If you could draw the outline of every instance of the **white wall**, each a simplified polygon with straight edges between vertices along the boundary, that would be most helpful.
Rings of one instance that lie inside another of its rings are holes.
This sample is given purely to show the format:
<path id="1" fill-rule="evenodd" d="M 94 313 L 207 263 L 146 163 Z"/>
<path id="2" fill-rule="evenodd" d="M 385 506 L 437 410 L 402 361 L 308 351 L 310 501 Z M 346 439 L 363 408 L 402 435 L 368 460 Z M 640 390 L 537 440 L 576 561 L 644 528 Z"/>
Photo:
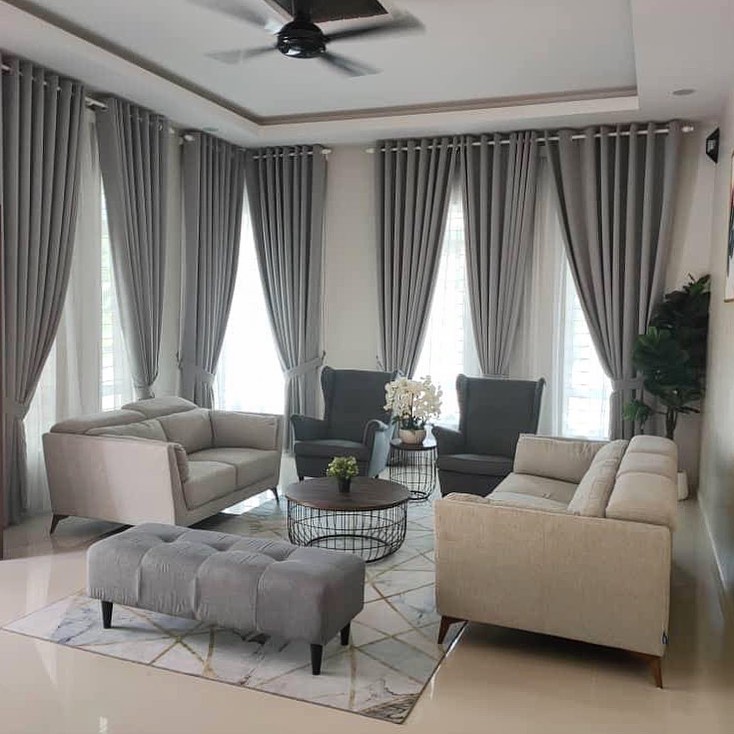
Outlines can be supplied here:
<path id="1" fill-rule="evenodd" d="M 731 599 L 734 596 L 734 303 L 724 303 L 723 297 L 724 290 L 732 149 L 734 149 L 734 87 L 720 123 L 721 133 L 720 157 L 716 172 L 710 244 L 709 265 L 712 276 L 712 299 L 709 347 L 708 390 L 704 408 L 699 498 L 711 535 L 715 554 L 723 582 Z M 706 243 L 701 240 L 700 258 L 706 257 Z"/>
<path id="2" fill-rule="evenodd" d="M 375 243 L 375 187 L 374 158 L 361 147 L 334 147 L 328 161 L 327 195 L 325 209 L 324 292 L 323 346 L 326 353 L 325 363 L 333 367 L 344 368 L 375 369 L 377 363 L 378 347 L 377 265 Z"/>

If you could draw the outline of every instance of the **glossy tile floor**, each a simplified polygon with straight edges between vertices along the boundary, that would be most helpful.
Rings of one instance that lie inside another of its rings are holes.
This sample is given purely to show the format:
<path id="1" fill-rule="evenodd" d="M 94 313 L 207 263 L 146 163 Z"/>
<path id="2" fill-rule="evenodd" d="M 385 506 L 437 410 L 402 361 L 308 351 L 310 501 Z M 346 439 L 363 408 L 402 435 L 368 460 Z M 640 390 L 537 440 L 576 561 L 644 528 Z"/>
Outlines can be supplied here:
<path id="1" fill-rule="evenodd" d="M 644 665 L 620 652 L 476 624 L 469 626 L 447 657 L 405 724 L 398 726 L 324 708 L 100 656 L 0 631 L 0 733 L 131 734 L 266 732 L 377 734 L 386 732 L 460 734 L 471 732 L 533 733 L 580 732 L 598 734 L 642 733 L 731 734 L 734 730 L 734 641 L 731 602 L 724 599 L 715 580 L 713 562 L 697 505 L 692 500 L 681 504 L 681 526 L 675 537 L 670 649 L 664 663 L 665 691 L 654 688 Z M 6 550 L 11 558 L 0 563 L 0 625 L 61 598 L 85 585 L 84 551 L 91 540 L 110 529 L 110 525 L 79 520 L 64 521 L 52 540 L 47 535 L 48 518 L 39 518 L 6 533 Z"/>

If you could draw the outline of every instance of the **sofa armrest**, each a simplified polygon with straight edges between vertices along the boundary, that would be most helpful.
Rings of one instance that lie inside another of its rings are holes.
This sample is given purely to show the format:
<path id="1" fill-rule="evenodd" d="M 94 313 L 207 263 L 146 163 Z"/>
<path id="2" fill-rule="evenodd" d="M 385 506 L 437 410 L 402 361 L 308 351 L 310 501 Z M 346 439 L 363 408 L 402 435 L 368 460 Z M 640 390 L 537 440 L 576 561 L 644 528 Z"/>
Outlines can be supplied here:
<path id="1" fill-rule="evenodd" d="M 496 505 L 484 498 L 451 495 L 436 502 L 436 580 L 437 608 L 442 615 L 549 634 L 662 656 L 667 638 L 671 555 L 671 537 L 668 527 Z"/>
<path id="2" fill-rule="evenodd" d="M 291 423 L 293 428 L 295 440 L 320 440 L 328 437 L 328 425 L 324 420 L 302 415 L 295 414 L 291 416 Z"/>
<path id="3" fill-rule="evenodd" d="M 437 425 L 433 427 L 432 431 L 437 443 L 437 451 L 438 455 L 447 455 L 463 453 L 465 441 L 464 435 L 460 431 L 443 426 Z"/>
<path id="4" fill-rule="evenodd" d="M 282 447 L 283 431 L 283 416 L 275 414 L 252 413 L 233 411 L 222 411 L 212 410 L 210 414 L 214 444 L 218 448 L 251 448 L 263 450 L 280 451 Z"/>
<path id="5" fill-rule="evenodd" d="M 53 513 L 98 519 L 127 524 L 136 524 L 149 521 L 176 524 L 176 507 L 181 503 L 181 482 L 174 444 L 165 442 L 125 437 L 94 436 L 62 433 L 48 433 L 43 436 L 44 453 Z"/>

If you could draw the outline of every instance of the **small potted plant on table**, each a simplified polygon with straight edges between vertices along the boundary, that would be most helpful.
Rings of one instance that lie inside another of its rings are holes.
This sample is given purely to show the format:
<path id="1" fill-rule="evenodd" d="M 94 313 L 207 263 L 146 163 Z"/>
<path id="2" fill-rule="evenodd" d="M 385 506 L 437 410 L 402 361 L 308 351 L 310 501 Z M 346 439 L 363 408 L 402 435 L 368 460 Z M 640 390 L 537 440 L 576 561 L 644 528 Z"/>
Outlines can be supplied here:
<path id="1" fill-rule="evenodd" d="M 385 410 L 391 411 L 393 415 L 392 421 L 399 424 L 399 437 L 402 442 L 408 444 L 421 444 L 426 436 L 425 428 L 427 421 L 440 415 L 441 401 L 442 392 L 432 382 L 429 375 L 418 380 L 412 380 L 405 377 L 401 377 L 386 384 L 386 399 Z"/>
<path id="2" fill-rule="evenodd" d="M 334 457 L 328 466 L 326 472 L 327 476 L 337 478 L 339 492 L 347 494 L 350 490 L 351 479 L 359 474 L 356 457 L 352 456 L 346 456 L 344 457 Z"/>

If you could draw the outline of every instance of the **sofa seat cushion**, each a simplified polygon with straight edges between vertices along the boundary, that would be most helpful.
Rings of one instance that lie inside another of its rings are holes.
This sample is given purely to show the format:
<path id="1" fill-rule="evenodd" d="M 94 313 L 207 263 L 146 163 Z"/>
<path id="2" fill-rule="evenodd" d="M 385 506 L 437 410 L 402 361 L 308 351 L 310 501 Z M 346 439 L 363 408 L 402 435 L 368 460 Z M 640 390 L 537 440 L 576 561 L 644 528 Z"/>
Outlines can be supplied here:
<path id="1" fill-rule="evenodd" d="M 205 449 L 211 448 L 213 444 L 213 436 L 209 410 L 205 409 L 195 409 L 163 416 L 158 419 L 169 441 L 181 444 L 189 454 Z"/>
<path id="2" fill-rule="evenodd" d="M 196 409 L 198 407 L 194 403 L 181 397 L 175 396 L 165 396 L 141 400 L 129 403 L 123 406 L 124 409 L 134 410 L 142 414 L 147 418 L 155 418 L 174 413 L 182 412 Z"/>
<path id="3" fill-rule="evenodd" d="M 233 466 L 236 471 L 236 482 L 239 489 L 263 480 L 277 473 L 278 464 L 280 460 L 280 452 L 246 448 L 215 448 L 198 451 L 189 455 L 189 462 L 190 466 L 199 462 L 214 462 Z"/>
<path id="4" fill-rule="evenodd" d="M 353 456 L 358 460 L 369 461 L 370 452 L 366 445 L 361 443 L 347 440 L 333 439 L 322 439 L 324 440 L 302 441 L 296 441 L 294 445 L 294 452 L 296 456 L 320 457 Z"/>
<path id="5" fill-rule="evenodd" d="M 489 476 L 505 476 L 512 472 L 513 460 L 507 457 L 467 453 L 439 456 L 437 465 L 440 470 L 445 471 L 467 474 Z"/>
<path id="6" fill-rule="evenodd" d="M 497 489 L 485 499 L 488 503 L 493 505 L 535 510 L 547 512 L 563 513 L 567 512 L 567 504 L 553 499 L 528 494 L 503 491 Z"/>
<path id="7" fill-rule="evenodd" d="M 167 436 L 158 420 L 153 419 L 121 425 L 94 428 L 87 431 L 87 435 L 102 435 L 131 437 L 168 442 Z"/>
<path id="8" fill-rule="evenodd" d="M 200 461 L 189 461 L 188 467 L 189 473 L 188 480 L 183 483 L 182 488 L 187 507 L 191 509 L 195 509 L 207 503 L 222 497 L 237 489 L 237 472 L 234 465 L 204 460 Z"/>
<path id="9" fill-rule="evenodd" d="M 526 495 L 550 500 L 567 506 L 574 495 L 577 485 L 569 482 L 532 475 L 516 473 L 512 472 L 498 486 L 492 496 L 498 492 L 503 492 Z"/>

